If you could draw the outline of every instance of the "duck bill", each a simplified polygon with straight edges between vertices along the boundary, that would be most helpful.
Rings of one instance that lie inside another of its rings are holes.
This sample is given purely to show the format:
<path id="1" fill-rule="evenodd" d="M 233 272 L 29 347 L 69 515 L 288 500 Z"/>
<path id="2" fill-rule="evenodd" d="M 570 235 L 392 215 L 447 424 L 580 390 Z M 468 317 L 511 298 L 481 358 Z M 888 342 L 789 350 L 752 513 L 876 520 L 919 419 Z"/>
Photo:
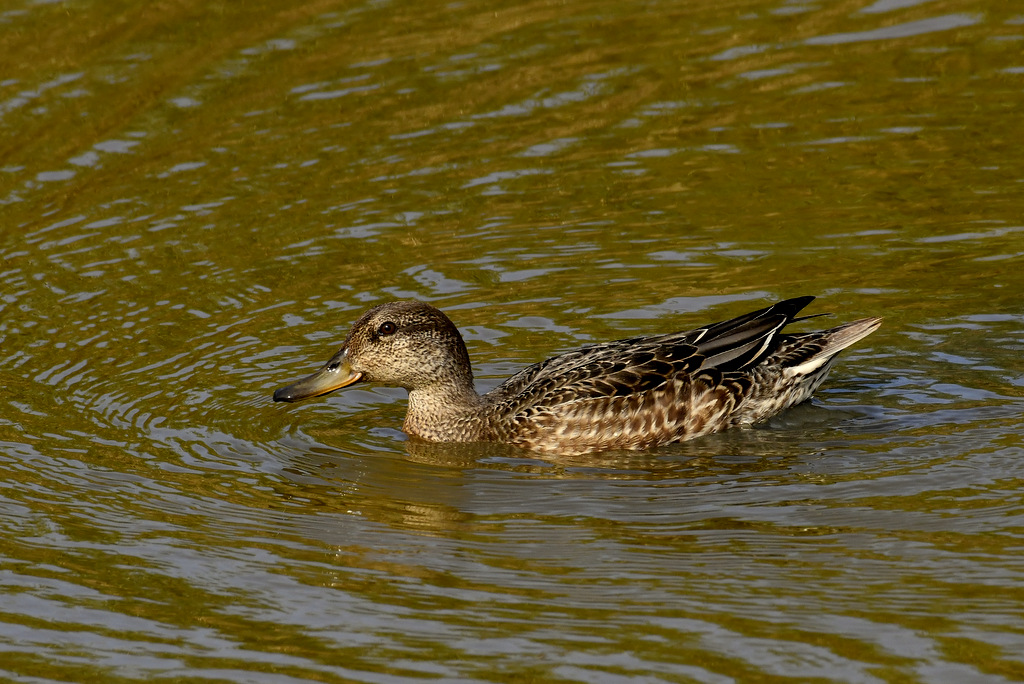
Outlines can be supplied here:
<path id="1" fill-rule="evenodd" d="M 354 372 L 347 358 L 347 349 L 341 349 L 323 368 L 311 375 L 275 391 L 273 397 L 274 401 L 293 402 L 329 393 L 359 381 L 362 377 L 362 373 Z"/>

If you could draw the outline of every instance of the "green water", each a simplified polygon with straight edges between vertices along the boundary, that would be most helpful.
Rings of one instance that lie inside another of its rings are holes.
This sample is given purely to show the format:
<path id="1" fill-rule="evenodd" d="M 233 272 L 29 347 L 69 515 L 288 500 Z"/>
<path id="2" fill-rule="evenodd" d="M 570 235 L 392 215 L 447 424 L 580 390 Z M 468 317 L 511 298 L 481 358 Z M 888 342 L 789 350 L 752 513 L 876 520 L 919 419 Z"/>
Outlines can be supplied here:
<path id="1" fill-rule="evenodd" d="M 152 3 L 145 2 L 10 2 L 0 12 L 0 432 L 0 681 L 407 682 L 1012 682 L 1024 680 L 1024 451 L 1021 447 L 1024 331 L 1024 9 L 1000 2 L 886 0 L 849 2 L 366 2 Z M 644 453 L 553 459 L 492 445 L 428 445 L 404 439 L 404 391 L 364 385 L 298 405 L 273 404 L 271 391 L 326 361 L 361 310 L 386 299 L 415 296 L 443 308 L 464 332 L 483 389 L 530 363 L 589 342 L 693 327 L 804 293 L 820 295 L 808 313 L 835 312 L 826 325 L 880 314 L 884 327 L 843 355 L 817 398 L 761 426 Z"/>

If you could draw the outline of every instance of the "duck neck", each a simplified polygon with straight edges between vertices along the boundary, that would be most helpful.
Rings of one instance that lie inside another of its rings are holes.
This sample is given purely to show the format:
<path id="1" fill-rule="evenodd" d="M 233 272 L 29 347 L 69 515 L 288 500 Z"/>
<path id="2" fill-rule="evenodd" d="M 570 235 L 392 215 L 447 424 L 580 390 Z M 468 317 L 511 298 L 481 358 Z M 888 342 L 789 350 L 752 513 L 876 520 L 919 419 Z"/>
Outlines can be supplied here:
<path id="1" fill-rule="evenodd" d="M 477 393 L 470 379 L 465 382 L 449 382 L 414 388 L 409 391 L 408 406 L 404 427 L 405 432 L 432 441 L 444 442 L 457 441 L 473 441 L 479 438 L 477 427 L 473 417 L 478 415 L 484 402 L 483 398 Z"/>

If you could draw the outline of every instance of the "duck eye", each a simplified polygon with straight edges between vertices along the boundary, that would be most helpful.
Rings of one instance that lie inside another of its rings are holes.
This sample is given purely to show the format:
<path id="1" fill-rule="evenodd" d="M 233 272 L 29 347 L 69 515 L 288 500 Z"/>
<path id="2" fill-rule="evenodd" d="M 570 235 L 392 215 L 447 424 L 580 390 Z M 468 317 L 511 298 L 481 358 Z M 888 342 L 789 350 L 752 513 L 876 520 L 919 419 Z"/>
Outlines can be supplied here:
<path id="1" fill-rule="evenodd" d="M 378 330 L 378 334 L 384 336 L 388 336 L 393 334 L 396 332 L 397 328 L 396 324 L 390 321 L 386 321 L 379 326 Z"/>

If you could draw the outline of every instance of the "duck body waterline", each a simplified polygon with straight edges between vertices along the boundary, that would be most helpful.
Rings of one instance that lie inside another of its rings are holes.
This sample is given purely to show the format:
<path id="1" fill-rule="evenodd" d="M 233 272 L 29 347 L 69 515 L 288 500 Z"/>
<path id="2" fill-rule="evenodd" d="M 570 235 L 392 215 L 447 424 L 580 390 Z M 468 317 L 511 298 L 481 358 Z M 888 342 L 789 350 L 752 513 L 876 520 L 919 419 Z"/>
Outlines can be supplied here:
<path id="1" fill-rule="evenodd" d="M 374 382 L 407 388 L 410 397 L 403 430 L 412 435 L 435 442 L 502 442 L 540 451 L 576 454 L 609 449 L 642 449 L 685 440 L 733 427 L 755 424 L 809 398 L 826 376 L 839 352 L 878 329 L 882 319 L 867 318 L 819 332 L 788 334 L 781 332 L 814 297 L 807 296 L 786 300 L 740 317 L 683 332 L 631 338 L 583 347 L 525 368 L 485 395 L 476 393 L 467 349 L 457 328 L 442 311 L 419 301 L 397 301 L 379 305 L 365 312 L 353 325 L 341 349 L 319 372 L 276 391 L 273 400 L 290 402 L 328 393 L 357 382 Z"/>

